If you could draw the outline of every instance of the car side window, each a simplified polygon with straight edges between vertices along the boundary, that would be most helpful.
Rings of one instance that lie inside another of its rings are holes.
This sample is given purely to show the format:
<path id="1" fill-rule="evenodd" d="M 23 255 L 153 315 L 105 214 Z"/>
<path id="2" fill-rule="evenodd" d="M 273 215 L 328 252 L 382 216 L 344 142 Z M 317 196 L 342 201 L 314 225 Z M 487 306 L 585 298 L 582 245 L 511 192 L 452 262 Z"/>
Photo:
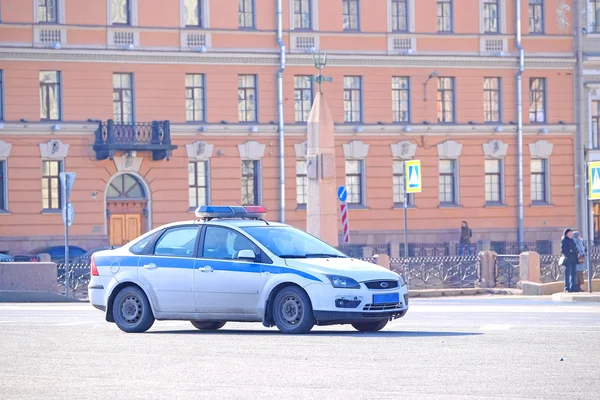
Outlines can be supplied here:
<path id="1" fill-rule="evenodd" d="M 154 255 L 161 256 L 186 257 L 193 257 L 195 245 L 198 232 L 198 227 L 194 226 L 187 226 L 168 229 L 157 242 L 154 251 Z"/>
<path id="2" fill-rule="evenodd" d="M 149 245 L 155 240 L 158 235 L 162 234 L 163 231 L 159 231 L 144 238 L 130 248 L 131 253 L 139 255 L 151 250 L 147 247 L 151 247 Z"/>
<path id="3" fill-rule="evenodd" d="M 257 259 L 259 259 L 259 248 L 245 236 L 233 230 L 227 228 L 214 226 L 208 226 L 206 230 L 203 248 L 203 258 L 214 259 L 225 259 L 229 260 L 237 258 L 239 251 L 244 250 L 251 250 L 257 255 Z"/>

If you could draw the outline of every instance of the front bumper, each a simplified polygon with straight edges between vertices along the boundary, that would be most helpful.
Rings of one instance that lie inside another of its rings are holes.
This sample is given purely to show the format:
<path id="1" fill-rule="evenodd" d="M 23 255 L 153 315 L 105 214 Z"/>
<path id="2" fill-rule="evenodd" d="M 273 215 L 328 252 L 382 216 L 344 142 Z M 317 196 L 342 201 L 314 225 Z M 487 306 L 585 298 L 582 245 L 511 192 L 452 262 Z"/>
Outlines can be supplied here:
<path id="1" fill-rule="evenodd" d="M 313 312 L 318 325 L 341 324 L 346 324 L 361 321 L 402 318 L 408 310 L 408 291 L 406 286 L 388 290 L 372 290 L 361 284 L 361 289 L 338 289 L 326 284 L 312 284 L 304 287 L 312 301 Z M 373 295 L 397 293 L 400 299 L 398 303 L 374 304 Z"/>

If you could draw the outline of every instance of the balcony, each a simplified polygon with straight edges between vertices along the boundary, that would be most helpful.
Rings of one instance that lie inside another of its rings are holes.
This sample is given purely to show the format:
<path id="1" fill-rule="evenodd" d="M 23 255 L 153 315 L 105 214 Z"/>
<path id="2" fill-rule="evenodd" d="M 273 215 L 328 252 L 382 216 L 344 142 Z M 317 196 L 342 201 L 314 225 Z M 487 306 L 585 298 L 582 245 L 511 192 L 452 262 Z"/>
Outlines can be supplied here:
<path id="1" fill-rule="evenodd" d="M 96 160 L 102 160 L 113 157 L 117 151 L 127 151 L 152 152 L 152 161 L 159 161 L 170 157 L 172 151 L 178 147 L 171 144 L 170 129 L 170 121 L 154 121 L 150 123 L 120 124 L 115 124 L 113 120 L 108 120 L 106 123 L 100 122 L 95 134 L 95 140 L 93 148 L 96 153 Z"/>

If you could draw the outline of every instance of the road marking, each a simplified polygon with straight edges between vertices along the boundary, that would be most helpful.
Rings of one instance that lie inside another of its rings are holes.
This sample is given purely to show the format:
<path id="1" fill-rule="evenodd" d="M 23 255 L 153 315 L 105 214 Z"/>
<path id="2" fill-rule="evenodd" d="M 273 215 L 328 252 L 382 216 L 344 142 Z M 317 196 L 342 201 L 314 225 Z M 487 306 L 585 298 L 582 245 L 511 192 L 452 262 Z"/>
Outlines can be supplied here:
<path id="1" fill-rule="evenodd" d="M 50 306 L 38 305 L 0 305 L 0 311 L 94 311 L 99 312 L 89 304 L 87 304 L 80 306 L 58 306 L 54 305 Z"/>
<path id="2" fill-rule="evenodd" d="M 514 325 L 498 324 L 490 324 L 484 326 L 480 328 L 480 330 L 487 331 L 506 331 L 514 327 Z"/>
<path id="3" fill-rule="evenodd" d="M 548 307 L 538 306 L 534 307 L 528 306 L 478 306 L 474 305 L 456 306 L 439 306 L 409 305 L 409 313 L 468 313 L 472 314 L 479 313 L 517 313 L 521 314 L 526 313 L 542 314 L 547 313 L 585 313 L 600 314 L 600 307 L 546 306 Z"/>

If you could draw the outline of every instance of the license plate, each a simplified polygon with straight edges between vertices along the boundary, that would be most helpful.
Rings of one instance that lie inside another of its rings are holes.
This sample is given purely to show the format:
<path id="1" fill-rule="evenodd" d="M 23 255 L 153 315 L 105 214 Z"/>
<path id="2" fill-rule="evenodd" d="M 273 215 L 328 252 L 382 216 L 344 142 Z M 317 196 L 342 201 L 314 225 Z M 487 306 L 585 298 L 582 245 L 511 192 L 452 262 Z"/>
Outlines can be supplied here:
<path id="1" fill-rule="evenodd" d="M 373 304 L 398 303 L 399 303 L 400 299 L 399 297 L 399 293 L 386 293 L 384 294 L 374 294 L 373 297 Z"/>

